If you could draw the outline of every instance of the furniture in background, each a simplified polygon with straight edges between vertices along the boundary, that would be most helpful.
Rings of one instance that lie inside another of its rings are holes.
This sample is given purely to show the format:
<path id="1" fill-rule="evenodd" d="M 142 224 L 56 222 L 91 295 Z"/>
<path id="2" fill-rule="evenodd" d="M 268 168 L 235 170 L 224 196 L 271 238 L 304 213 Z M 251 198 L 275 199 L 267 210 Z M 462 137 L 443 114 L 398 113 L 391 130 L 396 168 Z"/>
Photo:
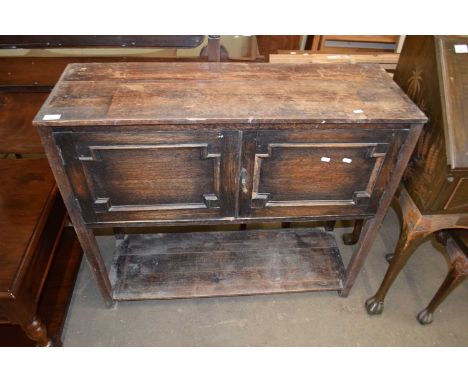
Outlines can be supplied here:
<path id="1" fill-rule="evenodd" d="M 121 47 L 128 48 L 128 55 L 122 56 L 89 57 L 77 56 L 43 57 L 19 56 L 0 56 L 0 155 L 14 154 L 18 157 L 24 154 L 43 153 L 43 148 L 36 131 L 31 124 L 32 120 L 52 88 L 67 65 L 74 62 L 164 61 L 173 60 L 175 58 L 131 56 L 131 49 L 140 47 L 175 48 L 187 49 L 199 46 L 204 40 L 206 36 L 198 35 L 188 35 L 186 36 L 0 36 L 0 49 L 34 49 L 69 48 L 82 48 L 89 47 L 98 48 Z M 219 60 L 220 54 L 219 36 L 210 36 L 208 40 L 209 52 L 207 60 Z M 188 61 L 195 60 L 184 58 L 177 60 Z"/>
<path id="2" fill-rule="evenodd" d="M 263 56 L 265 61 L 268 61 L 270 55 L 276 53 L 280 50 L 296 50 L 300 49 L 300 43 L 303 36 L 299 35 L 256 35 L 256 37 L 259 53 L 262 57 Z"/>
<path id="3" fill-rule="evenodd" d="M 7 241 L 0 251 L 2 299 L 1 305 L 0 346 L 19 346 L 60 344 L 61 333 L 82 255 L 81 249 L 72 226 L 63 227 L 65 211 L 46 160 L 23 159 L 19 160 L 1 159 L 0 164 L 2 171 L 1 200 L 2 242 Z M 108 61 L 160 61 L 169 59 L 165 57 L 136 57 L 131 55 L 131 48 L 146 47 L 171 48 L 194 48 L 204 42 L 205 36 L 0 36 L 0 49 L 13 49 L 17 52 L 32 48 L 39 58 L 27 55 L 0 56 L 0 158 L 42 157 L 44 150 L 36 130 L 31 122 L 67 64 L 71 62 Z M 41 57 L 44 49 L 63 48 L 87 48 L 128 47 L 128 56 L 89 57 L 75 56 Z M 207 57 L 196 60 L 219 60 L 220 54 L 219 36 L 209 36 Z M 52 200 L 58 199 L 56 204 L 50 204 L 48 197 Z"/>
<path id="4" fill-rule="evenodd" d="M 434 313 L 437 308 L 450 293 L 468 277 L 468 230 L 463 230 L 452 229 L 445 231 L 440 231 L 435 234 L 438 241 L 445 246 L 448 255 L 449 263 L 449 270 L 447 275 L 442 284 L 426 308 L 421 311 L 417 316 L 418 321 L 423 325 L 432 323 Z"/>
<path id="5" fill-rule="evenodd" d="M 304 51 L 290 51 L 285 53 L 271 54 L 269 62 L 272 63 L 292 63 L 296 64 L 305 63 L 318 63 L 322 64 L 326 63 L 335 64 L 340 64 L 347 63 L 354 64 L 358 63 L 363 64 L 378 64 L 388 71 L 394 71 L 398 62 L 399 54 L 395 53 L 380 53 L 336 54 L 311 53 Z"/>
<path id="6" fill-rule="evenodd" d="M 46 159 L 0 159 L 0 171 L 2 179 L 0 183 L 0 195 L 2 202 L 0 206 L 0 240 L 2 244 L 0 251 L 0 335 L 0 345 L 17 345 L 26 343 L 16 334 L 14 325 L 18 325 L 31 340 L 42 346 L 59 345 L 61 333 L 81 258 L 81 249 L 73 232 L 66 228 L 66 210 L 58 190 Z M 55 277 L 50 277 L 51 271 L 55 272 Z"/>
<path id="7" fill-rule="evenodd" d="M 115 63 L 111 64 L 73 64 L 68 67 L 34 121 L 39 130 L 51 166 L 73 223 L 106 303 L 111 306 L 116 300 L 291 292 L 309 290 L 337 290 L 344 297 L 348 295 L 366 257 L 426 120 L 424 115 L 378 67 L 363 65 L 279 65 L 222 63 L 208 67 L 202 64 Z M 110 272 L 106 269 L 92 229 L 100 227 L 131 227 L 323 220 L 337 220 L 367 218 L 360 241 L 345 271 L 333 234 L 322 230 L 272 230 L 175 234 L 126 234 L 119 244 Z"/>
<path id="8" fill-rule="evenodd" d="M 394 79 L 408 95 L 429 117 L 429 121 L 425 126 L 403 179 L 404 186 L 399 197 L 399 203 L 402 210 L 402 230 L 394 255 L 389 256 L 390 266 L 376 295 L 366 301 L 366 307 L 369 314 L 380 314 L 383 309 L 384 299 L 391 285 L 417 246 L 432 233 L 443 230 L 468 228 L 468 122 L 465 110 L 468 108 L 468 78 L 466 74 L 468 70 L 468 38 L 462 37 L 407 36 L 397 68 Z M 442 287 L 439 296 L 447 293 L 453 286 L 448 280 Z M 421 314 L 419 318 L 421 323 L 430 323 L 429 315 Z M 454 252 L 453 242 L 448 250 Z"/>
<path id="9" fill-rule="evenodd" d="M 402 36 L 396 35 L 313 35 L 311 50 L 313 52 L 338 53 L 348 53 L 379 52 L 395 52 L 399 53 L 401 45 Z"/>

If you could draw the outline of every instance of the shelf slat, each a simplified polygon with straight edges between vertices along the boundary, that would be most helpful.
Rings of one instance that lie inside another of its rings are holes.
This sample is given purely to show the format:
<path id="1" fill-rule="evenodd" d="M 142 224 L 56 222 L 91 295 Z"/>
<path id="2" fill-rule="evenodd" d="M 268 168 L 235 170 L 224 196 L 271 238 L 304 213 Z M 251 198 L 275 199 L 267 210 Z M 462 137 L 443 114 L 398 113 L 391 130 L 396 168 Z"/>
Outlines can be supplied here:
<path id="1" fill-rule="evenodd" d="M 225 232 L 170 233 L 127 235 L 117 248 L 110 274 L 116 300 L 163 299 L 295 292 L 304 291 L 341 290 L 344 268 L 333 234 L 319 229 L 283 229 L 281 230 L 254 230 Z"/>

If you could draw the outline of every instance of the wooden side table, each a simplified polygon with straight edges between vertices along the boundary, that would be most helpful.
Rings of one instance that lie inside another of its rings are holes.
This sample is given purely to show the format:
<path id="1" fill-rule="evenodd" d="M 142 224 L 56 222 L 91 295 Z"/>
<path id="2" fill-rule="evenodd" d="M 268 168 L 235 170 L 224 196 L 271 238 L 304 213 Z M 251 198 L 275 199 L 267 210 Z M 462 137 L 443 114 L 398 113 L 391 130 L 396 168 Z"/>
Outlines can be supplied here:
<path id="1" fill-rule="evenodd" d="M 394 256 L 387 256 L 388 260 L 393 259 L 377 294 L 366 301 L 366 307 L 369 314 L 378 314 L 382 312 L 385 295 L 399 272 L 421 240 L 438 231 L 460 228 L 468 228 L 468 119 L 466 113 L 468 106 L 468 78 L 466 74 L 468 67 L 468 55 L 464 53 L 468 44 L 468 37 L 435 36 L 407 36 L 395 74 L 394 79 L 409 96 L 429 116 L 429 121 L 424 128 L 403 179 L 404 186 L 398 199 L 403 218 L 401 232 Z M 420 313 L 420 323 L 426 323 L 431 320 Z M 448 253 L 455 253 L 453 243 L 447 246 Z"/>
<path id="2" fill-rule="evenodd" d="M 375 295 L 367 300 L 365 305 L 367 311 L 371 316 L 383 313 L 384 300 L 389 289 L 401 270 L 420 243 L 431 234 L 440 231 L 458 228 L 468 229 L 468 214 L 438 214 L 430 215 L 421 213 L 409 194 L 403 186 L 398 199 L 398 203 L 401 209 L 402 223 L 402 230 L 394 253 L 387 255 L 387 260 L 390 261 L 390 265 L 380 286 Z M 460 267 L 460 258 L 464 257 L 460 250 L 455 249 L 452 238 L 447 246 L 448 253 L 452 260 L 450 266 L 450 271 L 446 282 L 443 286 L 439 295 L 445 295 L 467 276 L 463 270 L 466 265 L 462 262 Z M 427 313 L 421 312 L 417 319 L 423 324 L 432 322 L 432 313 L 442 299 L 436 297 L 435 301 L 430 304 Z"/>
<path id="3" fill-rule="evenodd" d="M 468 278 L 468 231 L 464 230 L 450 229 L 452 230 L 442 231 L 435 236 L 446 248 L 449 259 L 449 271 L 444 281 L 427 307 L 420 312 L 417 316 L 418 321 L 423 325 L 432 323 L 433 319 L 433 315 L 436 309 L 455 288 Z"/>
<path id="4" fill-rule="evenodd" d="M 11 160 L 0 160 L 0 171 L 2 178 L 0 185 L 1 202 L 0 207 L 0 241 L 2 245 L 0 249 L 0 322 L 20 325 L 26 335 L 41 346 L 49 346 L 53 344 L 41 317 L 37 313 L 37 308 L 52 261 L 53 255 L 59 247 L 60 239 L 66 220 L 66 210 L 57 188 L 46 159 L 29 159 Z"/>

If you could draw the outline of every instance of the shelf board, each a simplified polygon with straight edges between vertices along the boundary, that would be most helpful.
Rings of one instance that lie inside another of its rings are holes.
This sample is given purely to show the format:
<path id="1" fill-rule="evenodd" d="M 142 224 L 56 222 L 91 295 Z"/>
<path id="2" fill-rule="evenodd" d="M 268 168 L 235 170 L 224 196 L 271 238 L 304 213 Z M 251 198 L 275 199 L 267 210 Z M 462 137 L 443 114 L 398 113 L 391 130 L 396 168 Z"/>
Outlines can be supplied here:
<path id="1" fill-rule="evenodd" d="M 118 300 L 163 299 L 261 294 L 308 291 L 341 290 L 344 276 L 344 267 L 333 234 L 319 229 L 283 229 L 279 230 L 256 230 L 213 232 L 142 234 L 129 235 L 117 246 L 110 274 L 113 287 L 113 298 Z"/>

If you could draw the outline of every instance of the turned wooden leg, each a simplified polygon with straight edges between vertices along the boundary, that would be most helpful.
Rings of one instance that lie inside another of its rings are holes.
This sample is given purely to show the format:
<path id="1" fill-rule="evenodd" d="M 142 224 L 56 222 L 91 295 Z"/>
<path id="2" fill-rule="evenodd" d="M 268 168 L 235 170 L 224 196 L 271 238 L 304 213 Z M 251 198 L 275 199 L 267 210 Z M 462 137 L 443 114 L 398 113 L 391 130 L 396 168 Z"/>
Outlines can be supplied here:
<path id="1" fill-rule="evenodd" d="M 464 281 L 468 277 L 465 275 L 461 275 L 457 271 L 455 267 L 452 267 L 446 277 L 444 281 L 430 302 L 428 306 L 417 315 L 417 319 L 421 325 L 426 325 L 432 323 L 433 319 L 433 314 L 436 309 L 453 290 Z"/>
<path id="2" fill-rule="evenodd" d="M 343 234 L 342 238 L 345 245 L 353 245 L 357 243 L 361 234 L 362 229 L 364 220 L 360 219 L 356 220 L 354 224 L 354 228 L 352 233 L 349 233 Z"/>
<path id="3" fill-rule="evenodd" d="M 389 289 L 401 270 L 408 260 L 416 247 L 420 244 L 423 239 L 431 233 L 431 232 L 417 230 L 421 228 L 411 223 L 404 221 L 402 231 L 396 248 L 394 257 L 376 294 L 365 302 L 365 306 L 368 314 L 372 315 L 381 314 L 383 310 L 384 299 Z"/>
<path id="4" fill-rule="evenodd" d="M 336 221 L 325 221 L 324 224 L 325 231 L 330 231 L 328 232 L 334 231 L 335 225 L 336 225 Z"/>
<path id="5" fill-rule="evenodd" d="M 48 337 L 47 332 L 45 325 L 41 322 L 39 318 L 34 317 L 31 322 L 27 324 L 21 325 L 23 330 L 28 337 L 37 343 L 38 346 L 53 346 L 52 340 Z"/>

